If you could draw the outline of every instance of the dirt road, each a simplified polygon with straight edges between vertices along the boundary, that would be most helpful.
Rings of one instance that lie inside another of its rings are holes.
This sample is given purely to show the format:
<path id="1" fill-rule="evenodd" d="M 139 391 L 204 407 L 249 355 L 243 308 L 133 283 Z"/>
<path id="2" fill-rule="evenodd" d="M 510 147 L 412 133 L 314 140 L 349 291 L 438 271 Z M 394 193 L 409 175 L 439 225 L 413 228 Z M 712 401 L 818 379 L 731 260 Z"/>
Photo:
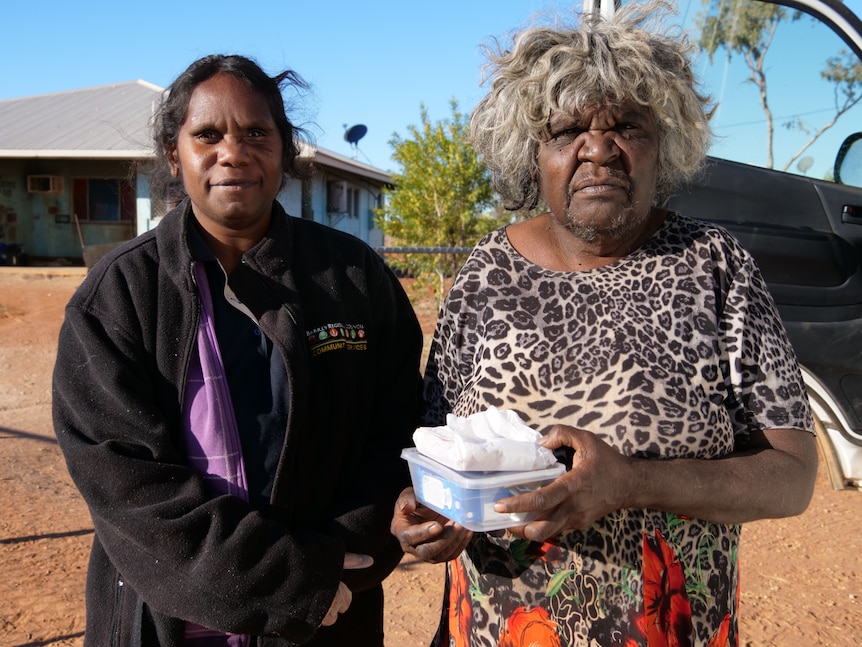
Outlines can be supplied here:
<path id="1" fill-rule="evenodd" d="M 0 647 L 82 646 L 84 623 L 83 596 L 86 562 L 93 531 L 89 516 L 67 474 L 50 424 L 50 380 L 63 306 L 83 276 L 80 272 L 52 274 L 0 267 L 0 488 L 3 504 L 0 529 Z M 811 507 L 800 517 L 751 523 L 744 529 L 740 560 L 743 580 L 741 629 L 744 645 L 856 647 L 862 640 L 862 493 L 832 491 L 821 469 Z M 442 567 L 422 565 L 407 557 L 385 584 L 387 595 L 387 643 L 389 647 L 420 647 L 428 644 L 436 625 L 441 594 Z M 432 325 L 428 307 L 422 308 L 424 325 Z"/>

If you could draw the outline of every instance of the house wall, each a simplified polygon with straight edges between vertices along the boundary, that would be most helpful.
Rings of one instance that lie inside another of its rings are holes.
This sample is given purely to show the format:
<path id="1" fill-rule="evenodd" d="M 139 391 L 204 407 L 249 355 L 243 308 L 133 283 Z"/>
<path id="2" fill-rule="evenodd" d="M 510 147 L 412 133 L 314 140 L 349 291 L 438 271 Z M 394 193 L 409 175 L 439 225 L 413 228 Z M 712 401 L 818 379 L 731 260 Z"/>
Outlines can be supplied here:
<path id="1" fill-rule="evenodd" d="M 73 178 L 127 178 L 130 164 L 124 161 L 102 160 L 0 159 L 0 242 L 21 244 L 29 257 L 65 258 L 77 263 L 82 257 L 84 246 L 103 246 L 129 239 L 156 226 L 161 213 L 155 213 L 146 177 L 139 175 L 135 178 L 134 222 L 80 222 L 80 230 L 75 221 L 73 211 Z M 302 181 L 290 178 L 277 198 L 292 217 L 310 216 L 315 221 L 355 236 L 374 246 L 382 246 L 383 238 L 380 230 L 374 227 L 372 210 L 376 205 L 382 188 L 364 177 L 340 171 L 331 174 L 325 166 L 312 177 L 310 184 L 310 208 L 303 213 Z M 55 193 L 27 193 L 27 175 L 48 175 L 61 177 L 61 190 Z M 329 190 L 331 182 L 340 182 L 351 196 L 344 211 L 331 208 Z"/>
<path id="2" fill-rule="evenodd" d="M 288 214 L 295 217 L 301 217 L 302 209 L 302 182 L 297 179 L 291 178 L 286 181 L 284 186 L 276 198 Z"/>
<path id="3" fill-rule="evenodd" d="M 361 176 L 341 173 L 335 174 L 318 171 L 310 180 L 310 208 L 306 215 L 314 221 L 355 236 L 374 246 L 382 246 L 383 239 L 382 232 L 374 226 L 372 209 L 376 207 L 381 190 L 380 186 L 369 182 Z M 290 179 L 277 197 L 288 214 L 295 217 L 303 217 L 302 200 L 302 181 Z M 344 210 L 337 209 L 331 192 L 333 183 L 343 183 L 342 189 L 351 195 L 350 203 L 344 205 Z M 357 198 L 354 203 L 352 199 L 354 192 Z"/>
<path id="4" fill-rule="evenodd" d="M 22 222 L 22 216 L 28 212 L 23 175 L 10 160 L 0 160 L 0 243 L 25 243 L 28 239 L 30 226 Z"/>
<path id="5" fill-rule="evenodd" d="M 31 256 L 42 257 L 80 259 L 82 255 L 81 236 L 87 245 L 108 243 L 130 238 L 135 234 L 133 222 L 81 223 L 80 235 L 72 214 L 72 190 L 74 178 L 104 178 L 121 179 L 128 176 L 128 162 L 107 160 L 0 159 L 0 242 L 23 244 L 25 252 Z M 54 193 L 30 193 L 27 189 L 27 175 L 48 175 L 61 177 L 61 191 Z"/>
<path id="6" fill-rule="evenodd" d="M 383 239 L 382 232 L 374 226 L 374 218 L 372 210 L 376 207 L 382 190 L 380 185 L 369 182 L 366 178 L 356 175 L 339 173 L 337 174 L 320 174 L 315 177 L 315 185 L 313 193 L 314 219 L 318 222 L 360 238 L 372 246 L 381 246 Z M 336 184 L 341 184 L 337 193 L 346 192 L 345 204 L 339 204 L 334 192 Z"/>

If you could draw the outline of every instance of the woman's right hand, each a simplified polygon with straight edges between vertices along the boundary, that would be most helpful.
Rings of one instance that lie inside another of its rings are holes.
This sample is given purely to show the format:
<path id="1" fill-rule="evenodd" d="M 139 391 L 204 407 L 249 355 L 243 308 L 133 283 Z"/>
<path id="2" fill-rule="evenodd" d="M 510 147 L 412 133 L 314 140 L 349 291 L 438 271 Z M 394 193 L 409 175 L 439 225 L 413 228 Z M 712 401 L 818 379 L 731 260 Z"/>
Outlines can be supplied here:
<path id="1" fill-rule="evenodd" d="M 540 542 L 573 529 L 586 530 L 598 519 L 623 507 L 631 497 L 631 458 L 624 455 L 592 432 L 563 425 L 556 425 L 538 442 L 544 447 L 553 450 L 563 447 L 573 448 L 574 452 L 571 469 L 549 484 L 531 492 L 501 499 L 495 503 L 494 510 L 502 514 L 537 512 L 537 518 L 527 524 L 508 529 L 514 536 Z"/>
<path id="2" fill-rule="evenodd" d="M 466 548 L 472 536 L 472 532 L 420 503 L 416 499 L 413 488 L 409 487 L 402 491 L 396 502 L 391 528 L 391 532 L 398 540 L 404 552 L 411 554 L 429 563 L 445 562 L 455 558 Z"/>

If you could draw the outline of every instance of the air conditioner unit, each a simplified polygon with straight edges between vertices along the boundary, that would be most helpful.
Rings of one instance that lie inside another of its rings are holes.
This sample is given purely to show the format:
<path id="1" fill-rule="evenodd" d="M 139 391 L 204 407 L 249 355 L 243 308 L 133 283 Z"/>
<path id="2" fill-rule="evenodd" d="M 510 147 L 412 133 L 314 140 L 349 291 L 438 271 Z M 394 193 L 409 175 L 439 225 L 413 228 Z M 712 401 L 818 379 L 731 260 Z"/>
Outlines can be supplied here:
<path id="1" fill-rule="evenodd" d="M 42 193 L 46 194 L 55 193 L 61 193 L 63 190 L 63 180 L 62 176 L 52 175 L 27 175 L 27 193 Z"/>

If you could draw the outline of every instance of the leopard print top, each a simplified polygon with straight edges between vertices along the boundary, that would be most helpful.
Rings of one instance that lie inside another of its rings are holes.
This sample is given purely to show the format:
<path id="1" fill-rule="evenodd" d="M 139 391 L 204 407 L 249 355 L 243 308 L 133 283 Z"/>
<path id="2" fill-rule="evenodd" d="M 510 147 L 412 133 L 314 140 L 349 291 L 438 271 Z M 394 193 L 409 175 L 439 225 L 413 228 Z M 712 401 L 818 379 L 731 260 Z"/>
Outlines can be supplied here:
<path id="1" fill-rule="evenodd" d="M 774 428 L 813 429 L 812 417 L 798 365 L 762 276 L 749 254 L 723 229 L 672 213 L 641 249 L 608 266 L 581 272 L 550 271 L 529 262 L 511 246 L 504 228 L 487 235 L 475 248 L 448 295 L 437 325 L 426 372 L 426 425 L 444 425 L 447 411 L 463 417 L 492 406 L 516 411 L 531 427 L 543 432 L 558 422 L 593 432 L 625 455 L 653 458 L 717 458 L 744 446 L 752 430 Z M 619 511 L 596 522 L 587 532 L 571 531 L 541 545 L 507 536 L 505 531 L 477 533 L 460 558 L 448 564 L 446 607 L 434 645 L 516 645 L 515 633 L 529 634 L 536 645 L 706 645 L 715 637 L 735 645 L 738 586 L 737 556 L 740 528 L 642 509 Z"/>

